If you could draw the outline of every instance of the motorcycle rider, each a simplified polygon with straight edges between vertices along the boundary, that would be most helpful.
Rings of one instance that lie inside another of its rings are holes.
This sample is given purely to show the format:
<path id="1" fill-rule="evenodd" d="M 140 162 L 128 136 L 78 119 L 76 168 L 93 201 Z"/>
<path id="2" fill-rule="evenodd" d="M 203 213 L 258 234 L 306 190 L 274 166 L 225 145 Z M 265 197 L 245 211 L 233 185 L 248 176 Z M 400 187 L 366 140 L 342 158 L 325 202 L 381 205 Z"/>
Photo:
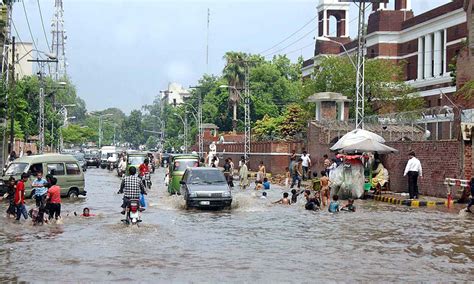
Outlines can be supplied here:
<path id="1" fill-rule="evenodd" d="M 124 157 L 123 155 L 118 166 L 119 170 L 119 174 L 121 177 L 124 173 L 125 175 L 127 165 L 126 158 L 125 154 Z"/>
<path id="2" fill-rule="evenodd" d="M 125 214 L 126 209 L 130 203 L 131 199 L 140 200 L 140 194 L 147 194 L 145 190 L 145 186 L 140 178 L 136 176 L 136 167 L 129 167 L 129 176 L 122 179 L 122 182 L 120 187 L 119 194 L 124 194 L 123 199 L 122 210 L 121 214 Z"/>
<path id="3" fill-rule="evenodd" d="M 149 159 L 147 158 L 145 158 L 143 163 L 139 166 L 139 175 L 142 180 L 143 184 L 146 185 L 145 182 L 145 178 L 147 174 L 150 174 L 149 163 Z"/>

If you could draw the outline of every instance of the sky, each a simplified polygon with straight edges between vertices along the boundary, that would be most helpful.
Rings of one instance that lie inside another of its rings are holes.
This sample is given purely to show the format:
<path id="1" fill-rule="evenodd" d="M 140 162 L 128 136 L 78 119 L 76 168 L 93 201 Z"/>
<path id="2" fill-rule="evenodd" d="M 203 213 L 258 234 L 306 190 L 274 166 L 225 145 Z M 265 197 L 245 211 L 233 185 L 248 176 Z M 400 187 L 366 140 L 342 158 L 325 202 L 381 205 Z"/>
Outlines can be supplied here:
<path id="1" fill-rule="evenodd" d="M 274 54 L 286 54 L 294 61 L 300 56 L 308 59 L 313 53 L 313 40 L 317 23 L 316 19 L 288 40 L 270 50 L 267 50 L 296 31 L 315 17 L 318 0 L 219 0 L 209 1 L 187 0 L 63 0 L 67 38 L 66 47 L 69 77 L 76 86 L 80 97 L 84 99 L 89 111 L 100 110 L 111 107 L 121 108 L 125 113 L 151 103 L 160 90 L 166 89 L 169 82 L 177 82 L 186 87 L 193 85 L 206 73 L 220 74 L 224 65 L 223 55 L 228 51 L 241 51 L 251 53 L 262 53 L 270 58 Z M 39 49 L 44 51 L 48 49 L 40 18 L 39 7 L 42 11 L 47 38 L 51 42 L 50 24 L 54 10 L 54 0 L 25 0 L 14 4 L 13 19 L 21 40 L 27 42 L 35 41 Z M 412 9 L 418 14 L 448 2 L 450 0 L 412 0 Z M 210 9 L 209 50 L 209 65 L 206 64 L 207 9 Z M 356 19 L 357 13 L 353 4 L 348 19 Z M 350 34 L 356 33 L 356 21 L 350 27 Z M 27 18 L 31 28 L 31 35 L 28 28 Z"/>

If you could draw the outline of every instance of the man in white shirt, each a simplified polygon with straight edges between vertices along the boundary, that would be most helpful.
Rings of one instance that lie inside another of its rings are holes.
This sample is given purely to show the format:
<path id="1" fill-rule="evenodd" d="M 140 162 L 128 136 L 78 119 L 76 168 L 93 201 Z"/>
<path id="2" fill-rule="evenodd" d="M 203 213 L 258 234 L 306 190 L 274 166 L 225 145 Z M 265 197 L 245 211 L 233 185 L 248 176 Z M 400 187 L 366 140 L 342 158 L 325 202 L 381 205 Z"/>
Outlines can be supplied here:
<path id="1" fill-rule="evenodd" d="M 303 151 L 303 153 L 301 157 L 302 161 L 303 176 L 303 180 L 306 180 L 308 177 L 308 172 L 311 165 L 311 160 L 309 156 L 306 151 Z"/>
<path id="2" fill-rule="evenodd" d="M 408 183 L 410 199 L 418 199 L 419 195 L 417 182 L 418 178 L 418 177 L 422 177 L 422 167 L 420 161 L 416 158 L 414 150 L 413 152 L 412 150 L 409 154 L 410 159 L 408 161 L 404 172 L 404 176 L 408 176 Z"/>

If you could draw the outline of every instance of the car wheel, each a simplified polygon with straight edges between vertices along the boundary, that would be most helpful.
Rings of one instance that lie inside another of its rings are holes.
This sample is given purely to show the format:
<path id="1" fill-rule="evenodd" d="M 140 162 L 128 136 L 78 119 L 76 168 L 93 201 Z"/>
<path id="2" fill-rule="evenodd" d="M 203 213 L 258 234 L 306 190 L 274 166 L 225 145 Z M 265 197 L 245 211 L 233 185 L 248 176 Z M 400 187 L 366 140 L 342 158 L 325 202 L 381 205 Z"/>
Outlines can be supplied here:
<path id="1" fill-rule="evenodd" d="M 77 190 L 75 189 L 71 189 L 68 194 L 68 198 L 71 199 L 77 199 L 79 195 Z"/>

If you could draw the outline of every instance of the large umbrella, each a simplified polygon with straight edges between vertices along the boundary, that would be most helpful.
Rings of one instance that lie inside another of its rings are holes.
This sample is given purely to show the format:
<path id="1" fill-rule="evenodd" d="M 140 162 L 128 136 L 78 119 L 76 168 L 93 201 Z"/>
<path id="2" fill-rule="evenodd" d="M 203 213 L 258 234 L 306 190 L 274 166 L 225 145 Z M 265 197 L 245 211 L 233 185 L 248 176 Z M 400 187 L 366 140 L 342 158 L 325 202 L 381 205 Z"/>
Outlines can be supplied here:
<path id="1" fill-rule="evenodd" d="M 358 142 L 354 144 L 345 146 L 345 147 L 339 150 L 349 154 L 354 153 L 375 152 L 380 153 L 378 154 L 394 153 L 398 152 L 398 150 L 381 143 L 369 138 L 366 138 L 365 140 Z"/>
<path id="2" fill-rule="evenodd" d="M 330 148 L 332 151 L 336 151 L 340 150 L 345 147 L 358 143 L 365 141 L 366 139 L 370 139 L 380 143 L 384 143 L 385 139 L 377 134 L 363 129 L 354 129 L 343 136 Z"/>

